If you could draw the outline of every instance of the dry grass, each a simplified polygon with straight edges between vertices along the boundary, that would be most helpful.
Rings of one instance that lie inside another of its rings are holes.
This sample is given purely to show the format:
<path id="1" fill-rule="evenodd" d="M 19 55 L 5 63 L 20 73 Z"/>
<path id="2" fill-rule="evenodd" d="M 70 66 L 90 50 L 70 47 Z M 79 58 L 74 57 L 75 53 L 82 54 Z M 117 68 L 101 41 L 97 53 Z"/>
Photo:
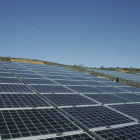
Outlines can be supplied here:
<path id="1" fill-rule="evenodd" d="M 16 62 L 25 63 L 38 64 L 44 65 L 44 63 L 40 61 L 29 60 L 25 59 L 11 59 L 11 62 Z"/>
<path id="2" fill-rule="evenodd" d="M 125 73 L 129 73 L 129 71 L 122 69 L 115 69 L 118 71 Z"/>

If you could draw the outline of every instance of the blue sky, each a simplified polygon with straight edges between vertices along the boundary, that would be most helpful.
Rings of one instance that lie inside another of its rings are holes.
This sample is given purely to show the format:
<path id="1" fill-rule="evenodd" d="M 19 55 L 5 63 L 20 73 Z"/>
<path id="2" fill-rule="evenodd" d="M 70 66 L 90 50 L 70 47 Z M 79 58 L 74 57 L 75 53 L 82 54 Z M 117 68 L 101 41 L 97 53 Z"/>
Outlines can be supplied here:
<path id="1" fill-rule="evenodd" d="M 140 0 L 0 0 L 0 56 L 7 57 L 7 56 L 11 57 L 20 58 L 35 59 L 54 62 L 71 65 L 79 65 L 81 62 L 84 66 L 93 67 L 102 67 L 100 66 L 108 67 L 135 67 L 140 68 Z"/>

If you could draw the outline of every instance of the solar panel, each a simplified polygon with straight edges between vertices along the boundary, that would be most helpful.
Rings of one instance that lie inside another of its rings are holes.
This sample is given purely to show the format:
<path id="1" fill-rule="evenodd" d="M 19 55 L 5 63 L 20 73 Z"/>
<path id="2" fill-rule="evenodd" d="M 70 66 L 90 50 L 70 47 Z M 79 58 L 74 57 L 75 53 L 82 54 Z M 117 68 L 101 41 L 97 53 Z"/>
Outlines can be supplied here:
<path id="1" fill-rule="evenodd" d="M 60 75 L 62 73 L 58 72 L 53 72 L 49 70 L 44 70 L 40 71 L 35 71 L 38 73 L 44 75 L 49 75 L 47 76 L 54 75 Z"/>
<path id="2" fill-rule="evenodd" d="M 83 84 L 91 86 L 106 86 L 104 83 L 91 81 L 81 81 Z"/>
<path id="3" fill-rule="evenodd" d="M 85 133 L 80 133 L 82 134 L 74 134 L 63 136 L 58 136 L 53 138 L 39 139 L 42 140 L 95 140 L 93 138 Z"/>
<path id="4" fill-rule="evenodd" d="M 55 79 L 58 80 L 56 79 L 60 80 L 58 79 L 70 80 L 68 77 L 60 76 L 51 76 L 43 75 L 46 77 L 50 79 Z"/>
<path id="5" fill-rule="evenodd" d="M 58 86 L 44 85 L 31 85 L 31 87 L 35 89 L 38 93 L 72 93 L 74 92 L 62 86 Z"/>
<path id="6" fill-rule="evenodd" d="M 16 84 L 17 85 L 13 84 L 0 84 L 0 92 L 17 92 L 26 93 L 30 93 L 28 92 L 32 93 L 34 91 L 31 91 L 28 87 L 24 85 L 20 85 Z"/>
<path id="7" fill-rule="evenodd" d="M 70 81 L 66 80 L 53 80 L 55 81 L 59 83 L 59 84 L 66 85 L 84 85 L 79 81 L 74 81 L 70 80 L 72 81 L 68 80 Z"/>
<path id="8" fill-rule="evenodd" d="M 92 77 L 94 78 L 88 77 L 88 79 L 96 81 L 105 82 L 109 82 L 109 80 L 102 78 L 98 78 Z"/>
<path id="9" fill-rule="evenodd" d="M 113 87 L 96 87 L 99 89 L 106 92 L 127 92 L 127 91 L 117 88 Z"/>
<path id="10" fill-rule="evenodd" d="M 7 73 L 0 73 L 0 77 L 16 77 L 14 75 L 9 72 Z"/>
<path id="11" fill-rule="evenodd" d="M 69 88 L 77 92 L 82 93 L 98 93 L 103 92 L 95 88 L 88 86 L 66 86 Z"/>
<path id="12" fill-rule="evenodd" d="M 53 84 L 58 85 L 56 83 L 50 80 L 46 79 L 21 79 L 28 84 L 50 84 L 55 85 Z"/>
<path id="13" fill-rule="evenodd" d="M 40 75 L 39 75 L 35 74 L 37 75 L 25 74 L 16 74 L 18 77 L 23 78 L 45 78 Z"/>
<path id="14" fill-rule="evenodd" d="M 119 87 L 122 89 L 132 92 L 140 92 L 140 89 L 132 87 Z"/>
<path id="15" fill-rule="evenodd" d="M 113 95 L 111 94 L 84 94 L 84 95 L 89 97 L 100 102 L 104 104 L 115 103 L 122 103 L 131 102 L 127 100 Z"/>
<path id="16" fill-rule="evenodd" d="M 122 97 L 131 101 L 138 102 L 140 102 L 140 96 L 136 94 L 130 93 L 126 94 L 128 93 L 123 94 L 125 93 L 120 93 L 122 94 L 114 94 L 120 97 Z"/>
<path id="17" fill-rule="evenodd" d="M 42 99 L 39 95 L 35 94 L 0 94 L 0 108 L 12 108 L 27 107 L 45 107 L 50 106 L 47 102 Z"/>
<path id="18" fill-rule="evenodd" d="M 73 77 L 75 76 L 71 77 L 73 76 L 69 77 L 70 79 L 75 80 L 89 80 L 87 78 L 81 77 L 75 77 L 77 76 Z"/>
<path id="19" fill-rule="evenodd" d="M 74 131 L 79 131 L 80 129 L 69 120 L 57 111 L 57 110 L 51 108 L 49 109 L 35 109 L 17 110 L 10 110 L 0 111 L 0 117 L 1 135 L 1 139 L 21 138 L 27 137 L 30 136 L 45 135 L 62 133 Z"/>
<path id="20" fill-rule="evenodd" d="M 1 76 L 0 81 L 0 83 L 22 83 L 19 79 L 15 78 L 2 78 Z"/>
<path id="21" fill-rule="evenodd" d="M 120 105 L 110 105 L 111 107 L 122 112 L 135 118 L 140 120 L 140 105 L 138 104 L 124 104 Z"/>
<path id="22" fill-rule="evenodd" d="M 107 126 L 120 124 L 133 122 L 134 121 L 114 111 L 103 106 L 91 106 L 93 107 L 89 106 L 91 107 L 75 107 L 63 108 L 64 111 L 73 117 L 79 122 L 86 126 L 86 127 L 90 129 L 92 128 L 103 127 Z"/>
<path id="23" fill-rule="evenodd" d="M 118 87 L 123 87 L 128 85 L 124 85 L 125 84 L 117 83 L 117 82 L 104 82 L 106 85 L 110 85 L 110 86 L 118 86 Z M 103 82 L 102 82 L 103 83 Z"/>
<path id="24" fill-rule="evenodd" d="M 86 74 L 84 74 L 83 77 L 90 78 L 95 78 L 97 77 L 92 75 Z"/>
<path id="25" fill-rule="evenodd" d="M 43 73 L 45 72 L 41 73 L 40 71 L 40 75 L 41 74 L 45 76 L 60 76 L 62 74 L 59 72 L 52 72 L 48 71 L 50 72 L 47 72 Z M 39 73 L 38 71 L 36 72 Z"/>
<path id="26" fill-rule="evenodd" d="M 6 72 L 10 72 L 7 70 L 2 68 L 2 70 L 0 67 L 0 72 L 3 72 L 1 73 Z"/>
<path id="27" fill-rule="evenodd" d="M 68 77 L 72 76 L 76 76 L 76 75 L 69 73 L 63 73 L 65 72 L 59 74 L 63 76 L 68 76 Z"/>
<path id="28" fill-rule="evenodd" d="M 6 67 L 12 71 L 15 70 L 25 71 L 28 71 L 29 69 L 22 67 L 17 67 L 11 66 L 13 67 Z"/>
<path id="29" fill-rule="evenodd" d="M 16 74 L 16 73 L 23 74 L 23 73 L 26 74 L 37 74 L 35 72 L 27 70 L 26 71 L 24 70 L 11 70 L 12 72 Z"/>
<path id="30" fill-rule="evenodd" d="M 133 125 L 121 127 L 108 129 L 106 130 L 96 131 L 94 132 L 104 140 L 138 140 L 140 137 L 140 124 L 135 124 L 137 125 Z"/>
<path id="31" fill-rule="evenodd" d="M 87 105 L 98 104 L 95 102 L 90 100 L 85 97 L 82 96 L 78 94 L 43 94 L 43 95 L 58 106 L 66 106 L 81 105 Z"/>

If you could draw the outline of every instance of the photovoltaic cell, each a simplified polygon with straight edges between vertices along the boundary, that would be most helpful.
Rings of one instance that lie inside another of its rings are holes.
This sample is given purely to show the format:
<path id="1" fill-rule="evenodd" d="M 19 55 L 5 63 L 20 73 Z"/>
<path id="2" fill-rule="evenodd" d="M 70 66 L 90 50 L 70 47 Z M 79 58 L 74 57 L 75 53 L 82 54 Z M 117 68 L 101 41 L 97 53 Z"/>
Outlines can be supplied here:
<path id="1" fill-rule="evenodd" d="M 126 94 L 122 93 L 120 94 L 114 94 L 116 95 L 124 98 L 134 102 L 140 102 L 140 96 L 136 94 L 132 93 L 127 93 L 129 94 L 125 93 Z"/>
<path id="2" fill-rule="evenodd" d="M 96 100 L 104 104 L 115 103 L 124 103 L 129 102 L 129 101 L 119 97 L 115 96 L 111 94 L 84 94 L 84 95 Z"/>
<path id="3" fill-rule="evenodd" d="M 125 90 L 113 87 L 98 87 L 96 88 L 104 91 L 107 92 L 128 92 L 126 91 Z"/>
<path id="4" fill-rule="evenodd" d="M 77 91 L 75 92 L 84 93 L 99 93 L 104 91 L 101 91 L 95 88 L 88 86 L 66 86 L 69 87 L 71 89 Z"/>
<path id="5" fill-rule="evenodd" d="M 97 134 L 105 140 L 139 140 L 140 136 L 140 124 L 135 124 L 137 125 L 133 125 L 121 127 L 109 129 L 105 130 L 97 131 L 94 132 Z"/>
<path id="6" fill-rule="evenodd" d="M 75 131 L 80 130 L 80 129 L 65 117 L 56 110 L 54 109 L 28 109 L 26 110 L 6 110 L 0 111 L 0 117 L 1 135 L 1 139 L 6 139 L 17 138 L 40 135 L 55 134 L 59 133 Z"/>
<path id="7" fill-rule="evenodd" d="M 23 83 L 21 81 L 16 78 L 0 78 L 0 83 Z"/>
<path id="8" fill-rule="evenodd" d="M 39 75 L 35 74 L 37 75 L 25 74 L 15 74 L 19 77 L 26 78 L 45 78 L 40 75 Z"/>
<path id="9" fill-rule="evenodd" d="M 50 84 L 55 85 L 53 84 L 58 85 L 56 83 L 50 80 L 46 79 L 22 79 L 25 83 L 30 84 Z"/>
<path id="10" fill-rule="evenodd" d="M 29 92 L 31 93 L 34 92 L 30 90 L 27 86 L 23 85 L 20 85 L 16 84 L 18 85 L 12 84 L 0 84 L 0 92 L 19 92 L 24 93 L 22 92 L 29 93 Z"/>
<path id="11" fill-rule="evenodd" d="M 43 95 L 54 103 L 59 106 L 65 106 L 80 105 L 86 105 L 97 104 L 97 103 L 86 98 L 80 95 L 76 94 L 43 94 Z"/>
<path id="12" fill-rule="evenodd" d="M 90 128 L 102 127 L 107 126 L 120 124 L 125 123 L 133 122 L 134 121 L 114 111 L 103 106 L 93 106 L 91 107 L 75 107 L 63 108 L 63 110 L 69 114 L 83 124 L 87 127 Z"/>
<path id="13" fill-rule="evenodd" d="M 72 81 L 68 80 L 70 81 L 66 80 L 53 80 L 55 81 L 59 83 L 59 84 L 66 85 L 84 85 L 79 81 L 74 81 L 70 80 Z"/>
<path id="14" fill-rule="evenodd" d="M 140 89 L 132 87 L 119 87 L 122 89 L 132 92 L 140 92 Z"/>
<path id="15" fill-rule="evenodd" d="M 140 120 L 140 105 L 138 104 L 123 104 L 121 105 L 110 105 L 110 107 L 111 107 L 122 112 L 135 118 Z"/>
<path id="16" fill-rule="evenodd" d="M 39 96 L 36 94 L 0 94 L 0 108 L 12 108 L 27 107 L 44 107 L 51 106 Z"/>
<path id="17" fill-rule="evenodd" d="M 90 137 L 90 136 L 85 133 L 81 133 L 83 134 L 77 134 L 65 136 L 57 137 L 52 138 L 40 139 L 41 140 L 94 140 L 94 139 Z"/>
<path id="18" fill-rule="evenodd" d="M 56 86 L 42 85 L 31 85 L 31 87 L 35 89 L 37 92 L 42 93 L 72 93 L 74 92 L 62 86 Z"/>

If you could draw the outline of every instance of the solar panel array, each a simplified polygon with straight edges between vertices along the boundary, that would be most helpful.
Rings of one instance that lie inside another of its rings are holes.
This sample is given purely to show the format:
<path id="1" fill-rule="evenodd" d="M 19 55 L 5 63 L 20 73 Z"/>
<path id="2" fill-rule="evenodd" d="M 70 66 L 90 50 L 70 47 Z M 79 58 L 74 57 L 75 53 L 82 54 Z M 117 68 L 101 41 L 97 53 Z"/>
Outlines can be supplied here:
<path id="1" fill-rule="evenodd" d="M 103 139 L 107 140 L 126 139 L 139 139 L 140 135 L 139 131 L 140 129 L 139 123 L 140 117 L 140 90 L 136 88 L 131 87 L 101 78 L 58 66 L 46 65 L 33 64 L 10 62 L 0 61 L 1 65 L 0 66 L 0 135 L 1 139 L 23 139 L 34 140 L 32 139 L 41 140 L 66 140 L 71 139 L 82 140 Z"/>
<path id="2" fill-rule="evenodd" d="M 104 74 L 116 77 L 123 79 L 124 79 L 136 82 L 140 83 L 140 76 L 132 74 L 124 73 L 116 71 L 103 70 L 91 69 L 85 69 L 87 70 L 95 72 Z"/>

